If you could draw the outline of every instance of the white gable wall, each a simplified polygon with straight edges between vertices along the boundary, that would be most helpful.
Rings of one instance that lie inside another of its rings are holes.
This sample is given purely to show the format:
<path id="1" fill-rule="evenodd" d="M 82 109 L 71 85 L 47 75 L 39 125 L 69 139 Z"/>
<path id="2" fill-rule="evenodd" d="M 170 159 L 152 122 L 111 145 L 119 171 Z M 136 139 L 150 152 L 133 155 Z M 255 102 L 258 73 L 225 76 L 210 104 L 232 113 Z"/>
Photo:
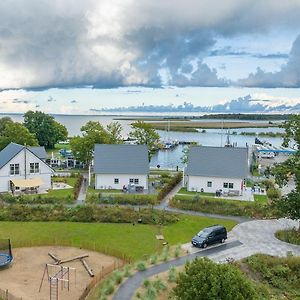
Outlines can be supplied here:
<path id="1" fill-rule="evenodd" d="M 130 178 L 135 178 L 139 179 L 139 183 L 137 184 L 136 185 L 145 187 L 144 188 L 144 189 L 148 189 L 148 175 L 146 174 L 95 174 L 95 189 L 122 189 L 124 185 L 127 187 Z M 119 179 L 119 183 L 115 185 L 114 181 L 115 177 Z"/>
<path id="2" fill-rule="evenodd" d="M 0 170 L 0 192 L 5 192 L 9 191 L 9 184 L 11 179 L 25 179 L 25 149 L 20 152 Z M 26 152 L 26 169 L 27 179 L 32 179 L 37 177 L 41 178 L 44 182 L 43 189 L 51 189 L 51 181 L 52 169 L 45 163 L 33 154 L 27 149 Z M 20 164 L 20 175 L 10 175 L 10 164 Z M 30 163 L 39 163 L 39 173 L 30 174 Z"/>
<path id="3" fill-rule="evenodd" d="M 240 192 L 241 195 L 242 191 L 242 187 L 241 189 L 243 178 L 238 179 L 236 178 L 228 178 L 216 177 L 194 176 L 187 176 L 187 190 L 190 191 L 195 191 L 200 192 L 202 188 L 204 192 L 215 193 L 216 191 L 217 190 L 222 189 L 223 191 L 236 190 Z M 223 182 L 229 183 L 233 183 L 233 188 L 231 189 L 227 188 L 227 189 L 223 187 Z M 208 181 L 212 182 L 212 186 L 210 187 L 206 186 Z"/>

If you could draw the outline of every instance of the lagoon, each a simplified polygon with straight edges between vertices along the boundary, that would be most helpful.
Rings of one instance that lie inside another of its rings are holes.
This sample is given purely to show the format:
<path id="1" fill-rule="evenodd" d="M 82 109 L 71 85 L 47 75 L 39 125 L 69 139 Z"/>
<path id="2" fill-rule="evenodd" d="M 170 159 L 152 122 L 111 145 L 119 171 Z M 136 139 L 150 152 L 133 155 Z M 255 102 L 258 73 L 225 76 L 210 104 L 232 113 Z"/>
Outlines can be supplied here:
<path id="1" fill-rule="evenodd" d="M 206 146 L 224 146 L 227 136 L 226 129 L 207 129 L 205 133 L 199 132 L 175 132 L 158 131 L 163 141 L 164 140 L 174 140 L 190 142 L 196 142 L 199 144 Z M 80 128 L 89 121 L 99 121 L 105 126 L 118 117 L 117 115 L 112 116 L 104 115 L 94 115 L 90 116 L 86 115 L 54 115 L 55 119 L 66 126 L 70 136 L 72 136 L 80 134 Z M 184 146 L 180 145 L 171 150 L 160 150 L 154 155 L 150 163 L 151 168 L 159 165 L 163 168 L 175 168 L 177 167 L 182 168 L 183 166 L 181 162 L 182 152 Z M 239 147 L 251 146 L 254 144 L 255 136 L 248 136 L 240 135 L 241 132 L 253 132 L 257 133 L 262 132 L 283 132 L 283 128 L 277 128 L 272 127 L 268 128 L 253 128 L 231 129 L 230 142 L 235 144 Z M 119 120 L 123 128 L 122 135 L 126 138 L 131 129 L 130 124 L 134 121 L 130 120 Z M 280 146 L 282 142 L 282 138 L 276 137 L 277 138 L 261 137 L 260 140 L 266 140 L 276 146 Z M 14 121 L 23 122 L 23 116 L 14 114 L 8 114 L 1 117 L 7 116 L 11 117 Z M 231 133 L 236 132 L 236 135 Z M 230 120 L 231 122 L 235 120 Z"/>

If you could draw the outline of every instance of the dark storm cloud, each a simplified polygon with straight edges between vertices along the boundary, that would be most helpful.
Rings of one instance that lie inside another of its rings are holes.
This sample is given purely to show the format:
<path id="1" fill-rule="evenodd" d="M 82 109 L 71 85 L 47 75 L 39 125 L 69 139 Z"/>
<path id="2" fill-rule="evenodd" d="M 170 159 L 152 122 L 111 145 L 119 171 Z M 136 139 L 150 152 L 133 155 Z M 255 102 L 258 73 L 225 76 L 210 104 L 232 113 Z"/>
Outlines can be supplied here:
<path id="1" fill-rule="evenodd" d="M 245 34 L 258 33 L 263 34 L 274 28 L 300 28 L 300 2 L 296 0 L 281 1 L 267 0 L 263 1 L 255 0 L 223 0 L 176 0 L 155 1 L 143 0 L 136 1 L 126 0 L 79 0 L 75 2 L 70 0 L 12 0 L 8 1 L 0 1 L 0 89 L 21 88 L 40 90 L 52 87 L 66 88 L 70 87 L 91 86 L 97 88 L 111 88 L 121 86 L 136 86 L 159 87 L 164 83 L 182 86 L 224 86 L 231 84 L 226 80 L 218 77 L 215 70 L 210 69 L 203 61 L 210 53 L 219 37 L 229 38 Z M 276 86 L 280 81 L 265 80 L 270 85 Z M 162 69 L 169 75 L 167 79 L 162 78 Z M 292 86 L 300 84 L 292 80 Z M 260 69 L 257 76 L 262 76 Z M 252 82 L 257 82 L 251 76 Z M 245 81 L 246 85 L 251 83 Z"/>

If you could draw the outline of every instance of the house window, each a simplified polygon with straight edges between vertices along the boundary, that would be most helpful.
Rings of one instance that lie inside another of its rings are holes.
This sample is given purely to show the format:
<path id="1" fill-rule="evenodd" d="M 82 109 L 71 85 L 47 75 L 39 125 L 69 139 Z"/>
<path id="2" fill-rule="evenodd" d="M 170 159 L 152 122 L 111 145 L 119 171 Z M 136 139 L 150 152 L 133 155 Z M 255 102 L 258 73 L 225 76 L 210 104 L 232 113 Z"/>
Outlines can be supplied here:
<path id="1" fill-rule="evenodd" d="M 223 183 L 223 188 L 228 188 L 228 183 L 223 182 L 225 183 Z"/>
<path id="2" fill-rule="evenodd" d="M 134 183 L 134 179 L 132 178 L 130 178 L 129 181 L 129 183 Z"/>
<path id="3" fill-rule="evenodd" d="M 137 178 L 135 178 L 134 181 L 135 184 L 139 184 L 139 179 Z"/>
<path id="4" fill-rule="evenodd" d="M 234 185 L 233 183 L 228 183 L 229 187 L 229 189 L 233 189 Z"/>
<path id="5" fill-rule="evenodd" d="M 30 163 L 30 172 L 31 174 L 38 173 L 39 173 L 39 163 Z"/>
<path id="6" fill-rule="evenodd" d="M 207 182 L 207 187 L 212 187 L 212 182 L 210 181 Z"/>
<path id="7" fill-rule="evenodd" d="M 114 182 L 115 184 L 119 184 L 119 178 L 114 178 Z"/>
<path id="8" fill-rule="evenodd" d="M 10 164 L 10 175 L 19 175 L 20 173 L 20 169 L 19 164 Z"/>

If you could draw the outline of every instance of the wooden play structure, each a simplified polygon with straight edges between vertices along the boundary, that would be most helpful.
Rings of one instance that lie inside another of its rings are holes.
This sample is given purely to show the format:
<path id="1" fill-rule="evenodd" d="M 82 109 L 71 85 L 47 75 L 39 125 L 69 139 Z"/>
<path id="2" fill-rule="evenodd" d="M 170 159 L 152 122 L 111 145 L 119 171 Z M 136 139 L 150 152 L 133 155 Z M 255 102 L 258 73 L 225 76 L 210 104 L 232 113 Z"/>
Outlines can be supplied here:
<path id="1" fill-rule="evenodd" d="M 48 255 L 54 260 L 53 264 L 47 263 L 45 266 L 39 290 L 39 292 L 41 291 L 45 277 L 47 275 L 47 280 L 49 284 L 50 292 L 50 300 L 59 300 L 59 284 L 61 288 L 61 291 L 66 287 L 69 292 L 70 288 L 70 272 L 74 272 L 75 278 L 75 286 L 76 284 L 76 269 L 66 266 L 62 265 L 62 264 L 78 260 L 81 262 L 85 270 L 86 270 L 90 277 L 94 277 L 93 270 L 89 266 L 85 259 L 90 255 L 85 254 L 65 259 L 61 259 L 49 251 Z"/>

